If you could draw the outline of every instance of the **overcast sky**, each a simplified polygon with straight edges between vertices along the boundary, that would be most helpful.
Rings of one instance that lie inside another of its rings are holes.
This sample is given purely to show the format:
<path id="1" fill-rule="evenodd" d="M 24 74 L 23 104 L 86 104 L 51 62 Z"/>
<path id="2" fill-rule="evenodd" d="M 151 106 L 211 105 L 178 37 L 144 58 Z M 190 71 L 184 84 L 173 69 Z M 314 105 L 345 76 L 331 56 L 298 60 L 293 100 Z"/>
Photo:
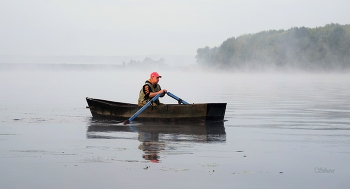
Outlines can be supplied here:
<path id="1" fill-rule="evenodd" d="M 226 39 L 250 33 L 256 33 L 260 31 L 274 29 L 288 29 L 292 27 L 310 27 L 323 26 L 330 23 L 350 24 L 350 0 L 178 0 L 174 1 L 166 0 L 22 0 L 0 0 L 0 55 L 105 55 L 112 56 L 135 55 L 169 54 L 174 55 L 195 55 L 198 48 L 207 46 L 211 47 L 218 46 Z"/>

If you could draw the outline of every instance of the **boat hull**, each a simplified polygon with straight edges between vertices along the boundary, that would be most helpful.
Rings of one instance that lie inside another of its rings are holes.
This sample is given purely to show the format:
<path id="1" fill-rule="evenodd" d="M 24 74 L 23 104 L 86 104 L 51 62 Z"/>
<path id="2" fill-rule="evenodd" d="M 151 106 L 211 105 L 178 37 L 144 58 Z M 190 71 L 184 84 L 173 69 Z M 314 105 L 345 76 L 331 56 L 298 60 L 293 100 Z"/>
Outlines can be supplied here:
<path id="1" fill-rule="evenodd" d="M 226 103 L 203 103 L 199 104 L 167 104 L 156 106 L 151 106 L 146 109 L 134 119 L 136 120 L 149 120 L 154 121 L 158 120 L 165 121 L 178 121 L 201 120 L 214 120 L 216 121 L 224 119 L 226 108 Z M 111 119 L 125 120 L 129 118 L 137 112 L 141 108 L 136 104 L 108 101 L 106 100 L 89 98 L 87 97 L 88 108 L 90 109 L 91 113 L 94 118 Z"/>

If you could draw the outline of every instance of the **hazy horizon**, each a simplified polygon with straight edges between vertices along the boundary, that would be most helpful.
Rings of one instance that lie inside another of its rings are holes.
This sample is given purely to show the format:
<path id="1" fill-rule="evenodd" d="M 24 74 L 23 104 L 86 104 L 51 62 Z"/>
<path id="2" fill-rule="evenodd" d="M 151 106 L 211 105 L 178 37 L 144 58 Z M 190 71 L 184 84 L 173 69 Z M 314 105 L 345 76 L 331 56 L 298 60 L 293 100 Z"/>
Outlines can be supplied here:
<path id="1" fill-rule="evenodd" d="M 91 1 L 73 0 L 47 1 L 39 0 L 29 1 L 20 0 L 16 1 L 0 1 L 0 55 L 65 56 L 132 56 L 139 55 L 146 56 L 163 54 L 170 55 L 184 55 L 195 56 L 197 49 L 207 46 L 212 47 L 220 45 L 223 41 L 231 37 L 235 37 L 245 34 L 275 29 L 288 29 L 292 27 L 317 27 L 332 23 L 349 24 L 348 19 L 350 12 L 346 9 L 350 5 L 349 1 L 342 0 L 332 1 L 276 1 L 229 1 L 225 0 L 219 1 L 187 1 L 165 2 L 156 0 L 143 2 L 135 1 Z"/>

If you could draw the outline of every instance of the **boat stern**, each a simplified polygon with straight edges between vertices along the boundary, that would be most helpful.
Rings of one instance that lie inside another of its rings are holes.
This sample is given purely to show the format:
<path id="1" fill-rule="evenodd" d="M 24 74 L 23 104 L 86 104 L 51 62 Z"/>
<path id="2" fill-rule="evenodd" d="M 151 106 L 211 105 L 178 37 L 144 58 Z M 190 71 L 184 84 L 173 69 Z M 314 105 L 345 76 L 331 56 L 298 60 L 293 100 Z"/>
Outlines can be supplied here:
<path id="1" fill-rule="evenodd" d="M 206 120 L 223 120 L 225 115 L 226 107 L 227 103 L 208 103 L 207 106 Z"/>

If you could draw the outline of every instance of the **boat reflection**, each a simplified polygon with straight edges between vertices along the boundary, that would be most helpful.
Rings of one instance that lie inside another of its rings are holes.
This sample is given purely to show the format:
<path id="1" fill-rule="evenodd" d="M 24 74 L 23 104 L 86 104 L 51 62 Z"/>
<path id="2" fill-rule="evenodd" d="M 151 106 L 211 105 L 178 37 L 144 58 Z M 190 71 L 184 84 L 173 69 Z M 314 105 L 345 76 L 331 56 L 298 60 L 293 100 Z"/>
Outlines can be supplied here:
<path id="1" fill-rule="evenodd" d="M 123 135 L 126 133 L 137 133 L 137 139 L 140 143 L 137 149 L 143 150 L 143 159 L 153 162 L 159 162 L 159 152 L 166 151 L 167 152 L 178 149 L 182 145 L 172 145 L 179 142 L 188 143 L 201 143 L 226 142 L 226 135 L 223 121 L 216 122 L 194 123 L 192 122 L 177 124 L 169 122 L 155 123 L 135 123 L 127 125 L 109 121 L 91 120 L 87 130 L 87 139 L 128 139 L 128 135 Z M 136 137 L 131 137 L 130 140 L 136 140 Z"/>

